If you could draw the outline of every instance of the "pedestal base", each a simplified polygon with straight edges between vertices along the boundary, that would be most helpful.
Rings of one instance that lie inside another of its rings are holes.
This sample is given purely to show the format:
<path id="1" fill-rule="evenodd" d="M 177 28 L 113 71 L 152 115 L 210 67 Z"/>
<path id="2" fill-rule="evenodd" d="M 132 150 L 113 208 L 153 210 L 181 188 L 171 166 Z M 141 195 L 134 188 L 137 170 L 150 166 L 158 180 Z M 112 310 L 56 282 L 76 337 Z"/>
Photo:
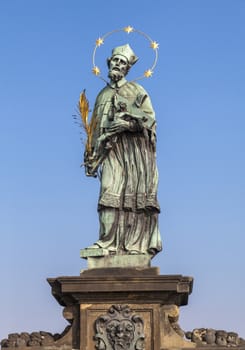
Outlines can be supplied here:
<path id="1" fill-rule="evenodd" d="M 72 348 L 83 350 L 116 350 L 120 349 L 135 350 L 158 350 L 166 348 L 191 348 L 197 345 L 183 339 L 184 334 L 177 323 L 179 311 L 178 307 L 187 304 L 189 295 L 192 290 L 193 278 L 179 275 L 159 275 L 156 268 L 100 268 L 86 270 L 78 277 L 63 277 L 48 279 L 53 295 L 61 305 L 69 308 L 73 318 L 72 329 Z"/>

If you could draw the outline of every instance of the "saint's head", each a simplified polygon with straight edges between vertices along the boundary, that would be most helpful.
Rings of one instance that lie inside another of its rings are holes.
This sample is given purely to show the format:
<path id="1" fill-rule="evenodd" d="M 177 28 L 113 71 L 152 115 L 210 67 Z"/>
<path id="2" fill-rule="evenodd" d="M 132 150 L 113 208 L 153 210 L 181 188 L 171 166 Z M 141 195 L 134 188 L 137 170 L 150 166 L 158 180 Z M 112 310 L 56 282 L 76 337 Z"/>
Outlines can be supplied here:
<path id="1" fill-rule="evenodd" d="M 129 44 L 128 44 L 121 46 L 117 47 L 112 50 L 112 55 L 107 61 L 108 66 L 109 70 L 108 77 L 112 80 L 110 81 L 116 82 L 120 80 L 127 75 L 128 72 L 132 65 L 133 65 L 137 62 L 138 58 L 134 53 Z"/>

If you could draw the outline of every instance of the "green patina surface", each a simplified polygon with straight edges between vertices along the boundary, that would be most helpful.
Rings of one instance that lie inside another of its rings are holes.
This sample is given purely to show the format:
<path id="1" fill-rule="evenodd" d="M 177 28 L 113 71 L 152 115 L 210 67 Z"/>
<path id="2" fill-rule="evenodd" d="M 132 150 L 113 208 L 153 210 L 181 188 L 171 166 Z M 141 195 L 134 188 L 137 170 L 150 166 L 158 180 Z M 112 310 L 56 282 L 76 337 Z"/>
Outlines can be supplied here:
<path id="1" fill-rule="evenodd" d="M 158 223 L 158 216 L 160 209 L 157 199 L 158 173 L 156 163 L 156 128 L 155 115 L 150 98 L 142 86 L 134 82 L 128 82 L 125 78 L 130 66 L 130 52 L 127 57 L 127 52 L 121 55 L 114 49 L 117 54 L 110 59 L 108 64 L 111 81 L 98 95 L 93 112 L 96 127 L 93 134 L 92 143 L 93 155 L 89 157 L 85 155 L 86 169 L 87 175 L 93 176 L 96 172 L 100 172 L 101 187 L 98 204 L 98 208 L 100 223 L 100 231 L 99 240 L 90 248 L 94 249 L 102 248 L 112 252 L 131 254 L 147 254 L 153 256 L 162 249 Z M 98 163 L 101 167 L 98 171 Z"/>

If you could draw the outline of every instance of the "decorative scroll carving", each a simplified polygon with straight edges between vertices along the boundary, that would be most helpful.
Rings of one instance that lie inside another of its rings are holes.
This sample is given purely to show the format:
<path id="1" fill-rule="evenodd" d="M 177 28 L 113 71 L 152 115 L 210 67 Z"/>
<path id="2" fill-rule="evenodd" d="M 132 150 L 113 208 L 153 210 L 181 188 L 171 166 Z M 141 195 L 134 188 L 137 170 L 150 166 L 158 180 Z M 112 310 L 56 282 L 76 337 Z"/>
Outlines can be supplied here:
<path id="1" fill-rule="evenodd" d="M 171 305 L 165 305 L 161 308 L 164 312 L 165 329 L 166 333 L 170 334 L 172 329 L 176 334 L 182 338 L 184 337 L 185 333 L 181 328 L 179 325 L 178 320 L 179 322 L 179 309 L 177 305 L 169 304 Z"/>
<path id="2" fill-rule="evenodd" d="M 106 315 L 102 315 L 97 318 L 94 324 L 96 333 L 93 339 L 97 341 L 95 347 L 98 350 L 144 350 L 144 324 L 143 319 L 139 316 L 133 313 L 127 305 L 112 305 L 108 311 Z"/>

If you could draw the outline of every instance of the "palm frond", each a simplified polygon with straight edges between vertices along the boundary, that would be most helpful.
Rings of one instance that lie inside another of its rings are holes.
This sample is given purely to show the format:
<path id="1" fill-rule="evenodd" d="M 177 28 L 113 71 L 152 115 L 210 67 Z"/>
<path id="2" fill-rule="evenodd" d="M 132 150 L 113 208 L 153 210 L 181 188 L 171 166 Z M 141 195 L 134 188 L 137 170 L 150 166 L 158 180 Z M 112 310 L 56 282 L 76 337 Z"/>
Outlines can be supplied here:
<path id="1" fill-rule="evenodd" d="M 97 122 L 94 113 L 92 116 L 90 121 L 90 123 L 88 119 L 89 113 L 89 103 L 86 97 L 85 90 L 85 88 L 80 95 L 80 96 L 78 104 L 78 110 L 81 120 L 81 125 L 85 131 L 87 136 L 86 144 L 85 148 L 88 155 L 92 155 L 92 142 L 94 131 L 95 131 Z"/>
<path id="2" fill-rule="evenodd" d="M 87 132 L 89 127 L 88 123 L 89 107 L 89 103 L 86 97 L 85 90 L 85 88 L 82 93 L 80 95 L 78 106 L 78 108 L 81 118 L 83 125 L 83 126 Z"/>

